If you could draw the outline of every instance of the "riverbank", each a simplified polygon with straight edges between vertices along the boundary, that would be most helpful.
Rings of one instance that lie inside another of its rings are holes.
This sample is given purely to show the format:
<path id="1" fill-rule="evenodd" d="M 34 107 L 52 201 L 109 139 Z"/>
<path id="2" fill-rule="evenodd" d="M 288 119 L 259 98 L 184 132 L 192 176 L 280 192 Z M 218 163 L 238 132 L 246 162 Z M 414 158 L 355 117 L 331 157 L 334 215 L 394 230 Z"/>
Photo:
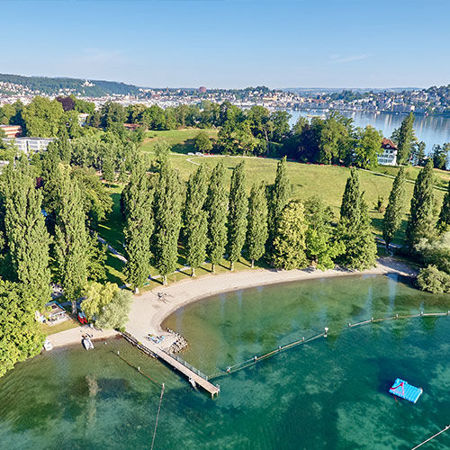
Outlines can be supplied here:
<path id="1" fill-rule="evenodd" d="M 323 271 L 312 269 L 283 271 L 285 270 L 278 270 L 256 269 L 234 273 L 230 272 L 217 275 L 209 275 L 196 279 L 184 280 L 169 286 L 156 288 L 141 295 L 135 296 L 129 316 L 129 321 L 125 329 L 140 342 L 149 342 L 145 339 L 148 334 L 163 335 L 164 339 L 160 346 L 165 349 L 169 348 L 176 338 L 162 328 L 163 321 L 178 309 L 196 301 L 218 294 L 232 291 L 274 284 L 313 279 L 359 275 L 381 275 L 391 273 L 396 273 L 403 276 L 415 276 L 416 272 L 406 264 L 391 258 L 380 258 L 375 267 L 361 272 L 335 269 Z"/>

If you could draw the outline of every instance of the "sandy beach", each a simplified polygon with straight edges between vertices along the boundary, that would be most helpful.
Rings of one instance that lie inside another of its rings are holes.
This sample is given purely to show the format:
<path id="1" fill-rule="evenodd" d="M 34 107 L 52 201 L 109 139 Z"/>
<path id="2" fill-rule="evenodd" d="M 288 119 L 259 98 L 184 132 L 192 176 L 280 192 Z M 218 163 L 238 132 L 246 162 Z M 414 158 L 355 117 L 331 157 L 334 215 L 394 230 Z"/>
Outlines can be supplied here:
<path id="1" fill-rule="evenodd" d="M 375 267 L 361 272 L 335 269 L 324 271 L 312 269 L 283 271 L 279 270 L 255 269 L 246 271 L 224 273 L 217 275 L 206 275 L 200 278 L 184 280 L 165 287 L 161 286 L 141 295 L 135 296 L 130 313 L 126 330 L 142 343 L 148 342 L 146 336 L 150 334 L 166 336 L 160 347 L 167 348 L 173 343 L 174 338 L 161 327 L 162 321 L 178 309 L 191 303 L 220 293 L 273 284 L 304 280 L 367 274 L 380 275 L 390 273 L 395 273 L 405 276 L 412 276 L 417 274 L 407 265 L 391 258 L 381 258 Z"/>

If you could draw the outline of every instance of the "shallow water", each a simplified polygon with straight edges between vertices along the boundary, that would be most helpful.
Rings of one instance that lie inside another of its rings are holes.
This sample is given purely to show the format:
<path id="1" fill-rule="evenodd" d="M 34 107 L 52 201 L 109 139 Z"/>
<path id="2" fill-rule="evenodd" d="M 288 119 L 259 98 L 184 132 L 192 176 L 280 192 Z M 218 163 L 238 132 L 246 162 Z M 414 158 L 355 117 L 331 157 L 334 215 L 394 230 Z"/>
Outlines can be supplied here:
<path id="1" fill-rule="evenodd" d="M 329 327 L 329 336 L 284 352 L 237 373 L 217 379 L 221 386 L 221 395 L 212 402 L 206 395 L 192 390 L 186 381 L 158 362 L 146 357 L 121 340 L 97 345 L 95 351 L 87 352 L 79 348 L 52 352 L 20 365 L 0 381 L 0 448 L 66 449 L 150 448 L 161 388 L 136 371 L 114 353 L 119 349 L 121 356 L 157 381 L 164 381 L 166 385 L 155 443 L 155 449 L 195 448 L 292 449 L 342 449 L 346 448 L 397 449 L 410 448 L 450 423 L 450 317 L 405 319 L 349 329 L 346 323 L 376 317 L 387 317 L 397 313 L 435 312 L 450 309 L 450 296 L 427 295 L 397 281 L 395 277 L 358 276 L 338 279 L 314 280 L 233 292 L 190 305 L 178 311 L 166 321 L 166 325 L 181 332 L 191 344 L 182 357 L 208 374 L 297 339 L 314 335 Z M 386 393 L 397 376 L 425 389 L 416 405 L 395 399 Z M 425 448 L 429 449 L 450 447 L 450 433 L 446 432 Z"/>

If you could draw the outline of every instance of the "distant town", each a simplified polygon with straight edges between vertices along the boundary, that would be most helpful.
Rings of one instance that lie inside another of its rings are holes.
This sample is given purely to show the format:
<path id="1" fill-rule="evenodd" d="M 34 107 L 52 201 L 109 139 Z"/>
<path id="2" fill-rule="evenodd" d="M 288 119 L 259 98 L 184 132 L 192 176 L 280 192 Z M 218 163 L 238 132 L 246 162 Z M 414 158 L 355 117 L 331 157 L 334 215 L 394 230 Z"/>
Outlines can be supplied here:
<path id="1" fill-rule="evenodd" d="M 418 88 L 378 89 L 313 89 L 309 88 L 271 89 L 265 86 L 251 87 L 243 89 L 211 89 L 204 86 L 197 88 L 147 88 L 121 83 L 97 80 L 86 80 L 63 78 L 30 77 L 0 74 L 0 106 L 18 101 L 27 104 L 37 95 L 53 98 L 60 96 L 74 95 L 94 103 L 98 107 L 111 100 L 126 106 L 139 103 L 148 106 L 157 105 L 163 108 L 177 106 L 181 104 L 195 105 L 207 100 L 218 104 L 227 101 L 243 108 L 249 108 L 259 104 L 271 110 L 285 109 L 294 110 L 320 110 L 326 112 L 330 110 L 345 111 L 404 113 L 413 112 L 417 115 L 450 115 L 450 85 L 423 89 Z"/>

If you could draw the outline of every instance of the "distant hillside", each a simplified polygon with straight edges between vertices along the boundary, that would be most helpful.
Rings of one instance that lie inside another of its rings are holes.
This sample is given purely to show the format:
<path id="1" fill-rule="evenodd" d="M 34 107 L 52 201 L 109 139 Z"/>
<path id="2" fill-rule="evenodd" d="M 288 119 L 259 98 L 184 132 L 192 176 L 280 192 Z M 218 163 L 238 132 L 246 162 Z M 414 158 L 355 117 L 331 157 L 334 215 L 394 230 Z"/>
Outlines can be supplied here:
<path id="1" fill-rule="evenodd" d="M 6 74 L 0 74 L 0 93 L 8 94 L 22 90 L 28 92 L 50 95 L 70 94 L 97 97 L 116 94 L 123 95 L 136 95 L 140 93 L 140 89 L 136 86 L 118 82 L 99 80 L 92 80 L 68 78 L 54 78 L 34 76 L 26 76 Z"/>

